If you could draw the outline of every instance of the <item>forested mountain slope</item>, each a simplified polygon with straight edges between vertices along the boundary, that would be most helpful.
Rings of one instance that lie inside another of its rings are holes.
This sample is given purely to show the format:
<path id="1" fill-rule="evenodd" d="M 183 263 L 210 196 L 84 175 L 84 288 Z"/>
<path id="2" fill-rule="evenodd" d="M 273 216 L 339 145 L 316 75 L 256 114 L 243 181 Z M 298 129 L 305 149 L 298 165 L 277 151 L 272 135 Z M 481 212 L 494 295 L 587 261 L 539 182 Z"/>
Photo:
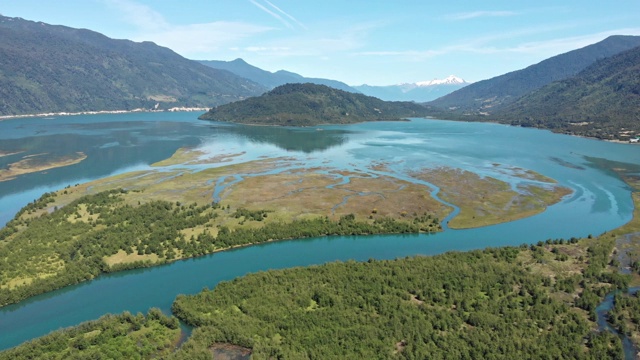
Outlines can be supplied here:
<path id="1" fill-rule="evenodd" d="M 226 71 L 214 69 L 184 58 L 169 49 L 147 42 L 138 43 L 127 40 L 115 40 L 93 31 L 52 25 L 15 18 L 0 16 L 0 115 L 10 115 L 49 112 L 69 112 L 111 110 L 129 110 L 137 108 L 153 108 L 157 103 L 160 109 L 177 106 L 209 107 L 261 94 L 266 88 Z"/>
<path id="2" fill-rule="evenodd" d="M 498 111 L 495 116 L 499 121 L 524 126 L 530 126 L 554 129 L 565 132 L 606 139 L 623 139 L 640 135 L 640 46 L 609 58 L 597 62 L 575 76 L 561 81 L 554 82 L 538 90 L 524 96 L 515 102 Z"/>
<path id="3" fill-rule="evenodd" d="M 493 114 L 502 107 L 515 101 L 522 96 L 555 81 L 563 80 L 575 75 L 597 61 L 636 47 L 640 45 L 640 36 L 610 36 L 600 42 L 550 58 L 521 70 L 515 71 L 486 80 L 479 81 L 429 103 L 433 106 L 457 114 L 472 114 L 484 113 Z"/>

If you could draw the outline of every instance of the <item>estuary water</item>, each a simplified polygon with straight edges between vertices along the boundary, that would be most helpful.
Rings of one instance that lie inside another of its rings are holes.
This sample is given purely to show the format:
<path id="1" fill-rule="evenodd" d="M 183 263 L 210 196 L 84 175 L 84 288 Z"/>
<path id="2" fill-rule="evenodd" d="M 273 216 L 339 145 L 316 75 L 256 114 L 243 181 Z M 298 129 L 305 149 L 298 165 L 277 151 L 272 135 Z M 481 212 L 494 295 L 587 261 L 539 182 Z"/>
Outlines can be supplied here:
<path id="1" fill-rule="evenodd" d="M 235 154 L 228 162 L 205 166 L 220 166 L 268 158 L 287 158 L 309 168 L 330 168 L 375 174 L 375 164 L 385 164 L 384 173 L 410 181 L 409 173 L 416 170 L 444 166 L 462 169 L 508 182 L 514 186 L 532 181 L 521 177 L 522 169 L 533 170 L 556 180 L 562 185 L 573 189 L 573 193 L 541 214 L 517 221 L 469 230 L 449 230 L 433 235 L 396 235 L 353 237 L 328 237 L 270 243 L 229 251 L 149 269 L 122 272 L 32 298 L 15 305 L 0 308 L 0 349 L 8 348 L 56 329 L 96 318 L 107 313 L 145 312 L 151 307 L 158 307 L 167 313 L 176 294 L 190 294 L 244 274 L 264 270 L 351 260 L 385 259 L 535 242 L 541 240 L 596 235 L 620 226 L 631 219 L 633 208 L 630 190 L 615 174 L 603 167 L 601 159 L 640 165 L 640 146 L 612 143 L 555 134 L 545 131 L 499 125 L 418 119 L 404 122 L 386 122 L 299 129 L 234 125 L 196 120 L 196 113 L 137 113 L 19 119 L 0 121 L 0 154 L 15 154 L 0 157 L 0 169 L 31 156 L 47 162 L 82 151 L 88 157 L 78 164 L 19 176 L 13 180 L 0 182 L 0 226 L 10 220 L 20 208 L 47 191 L 133 170 L 152 169 L 151 164 L 169 157 L 180 147 L 196 148 L 211 156 Z"/>

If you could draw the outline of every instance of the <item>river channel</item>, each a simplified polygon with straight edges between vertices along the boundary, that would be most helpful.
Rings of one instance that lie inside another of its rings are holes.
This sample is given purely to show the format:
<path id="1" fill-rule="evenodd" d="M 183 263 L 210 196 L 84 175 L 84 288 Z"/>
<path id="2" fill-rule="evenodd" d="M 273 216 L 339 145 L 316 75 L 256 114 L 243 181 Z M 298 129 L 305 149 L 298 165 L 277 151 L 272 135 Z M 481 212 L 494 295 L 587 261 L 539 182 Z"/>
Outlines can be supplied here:
<path id="1" fill-rule="evenodd" d="M 385 163 L 390 172 L 400 177 L 415 169 L 444 166 L 462 169 L 508 182 L 514 186 L 529 181 L 517 175 L 520 169 L 529 169 L 547 176 L 572 189 L 573 193 L 541 214 L 517 221 L 468 230 L 448 230 L 434 235 L 396 235 L 353 237 L 329 237 L 269 243 L 228 251 L 148 269 L 121 272 L 32 298 L 17 304 L 0 308 L 0 350 L 57 329 L 100 317 L 106 313 L 145 312 L 153 306 L 168 312 L 177 293 L 189 294 L 251 272 L 340 261 L 395 258 L 536 242 L 541 240 L 595 235 L 619 227 L 631 219 L 633 208 L 630 189 L 618 176 L 588 159 L 597 158 L 640 165 L 640 146 L 612 143 L 555 134 L 545 131 L 496 125 L 417 119 L 405 122 L 369 123 L 345 126 L 323 126 L 311 129 L 254 127 L 199 121 L 194 113 L 142 113 L 5 120 L 0 123 L 0 152 L 17 154 L 0 157 L 0 167 L 6 167 L 30 155 L 55 158 L 78 152 L 86 153 L 87 159 L 77 164 L 19 176 L 14 180 L 0 182 L 0 224 L 4 224 L 22 207 L 45 192 L 82 182 L 139 169 L 151 169 L 150 164 L 170 157 L 179 147 L 192 147 L 209 154 L 239 154 L 220 166 L 268 158 L 291 158 L 309 168 L 327 168 L 363 172 L 376 163 Z"/>

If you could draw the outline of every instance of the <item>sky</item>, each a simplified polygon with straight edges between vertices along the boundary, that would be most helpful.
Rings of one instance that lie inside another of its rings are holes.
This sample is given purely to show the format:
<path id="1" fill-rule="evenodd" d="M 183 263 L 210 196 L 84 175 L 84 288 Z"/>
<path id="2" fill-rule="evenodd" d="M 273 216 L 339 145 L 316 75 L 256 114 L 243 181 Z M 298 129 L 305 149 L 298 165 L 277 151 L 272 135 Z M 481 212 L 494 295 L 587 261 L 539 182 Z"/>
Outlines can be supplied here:
<path id="1" fill-rule="evenodd" d="M 230 60 L 241 58 L 253 65 L 269 71 L 286 70 L 308 77 L 319 77 L 343 81 L 350 85 L 388 85 L 438 79 L 456 75 L 470 82 L 486 79 L 523 68 L 553 56 L 597 42 L 611 35 L 640 35 L 640 0 L 587 1 L 583 0 L 494 1 L 460 0 L 399 0 L 391 1 L 335 0 L 310 1 L 296 0 L 111 0 L 0 0 L 0 14 L 53 24 L 94 30 L 112 38 L 148 41 L 170 48 L 184 57 L 196 60 Z"/>

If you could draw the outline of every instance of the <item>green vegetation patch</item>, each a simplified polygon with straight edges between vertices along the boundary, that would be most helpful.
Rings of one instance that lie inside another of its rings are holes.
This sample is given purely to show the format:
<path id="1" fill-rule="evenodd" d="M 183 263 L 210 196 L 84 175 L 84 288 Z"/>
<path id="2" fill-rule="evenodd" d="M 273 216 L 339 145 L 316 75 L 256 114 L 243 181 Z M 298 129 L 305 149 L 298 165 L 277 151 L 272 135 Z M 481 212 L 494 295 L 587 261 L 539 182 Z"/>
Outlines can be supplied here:
<path id="1" fill-rule="evenodd" d="M 399 120 L 410 117 L 423 117 L 426 113 L 426 107 L 410 102 L 388 102 L 372 97 L 336 89 L 321 85 L 307 83 L 305 84 L 287 84 L 279 86 L 263 95 L 216 107 L 199 117 L 201 119 L 260 125 L 313 126 L 324 124 L 346 124 L 371 121 Z"/>
<path id="2" fill-rule="evenodd" d="M 150 359 L 166 357 L 174 351 L 181 335 L 178 320 L 174 317 L 169 318 L 156 309 L 151 309 L 147 315 L 126 313 L 119 315 L 106 315 L 95 321 L 87 322 L 75 327 L 54 332 L 0 353 L 0 360 L 41 359 L 61 360 L 72 359 Z"/>
<path id="3" fill-rule="evenodd" d="M 612 240 L 594 241 L 569 244 L 563 240 L 528 247 L 495 249 L 384 261 L 333 263 L 320 266 L 263 272 L 221 283 L 214 289 L 190 296 L 179 295 L 172 308 L 177 316 L 198 328 L 175 356 L 182 359 L 204 356 L 213 344 L 228 343 L 252 349 L 252 358 L 340 359 L 345 358 L 563 358 L 596 359 L 621 357 L 621 341 L 611 334 L 595 332 L 594 310 L 601 297 L 612 288 L 626 286 L 625 278 L 608 270 L 607 263 L 613 244 Z M 524 260 L 548 269 L 551 276 L 543 271 L 534 271 Z M 554 265 L 568 261 L 572 264 L 564 270 Z"/>
<path id="4" fill-rule="evenodd" d="M 619 292 L 614 297 L 614 306 L 609 314 L 608 320 L 619 332 L 628 336 L 634 344 L 640 344 L 640 302 L 639 291 L 632 295 L 627 293 Z"/>
<path id="5" fill-rule="evenodd" d="M 183 258 L 198 256 L 229 248 L 277 240 L 303 238 L 330 235 L 364 235 L 368 234 L 432 232 L 439 230 L 437 219 L 425 216 L 396 220 L 388 218 L 357 220 L 355 214 L 348 214 L 331 221 L 327 216 L 283 222 L 272 218 L 272 210 L 223 207 L 219 204 L 210 202 L 203 205 L 147 199 L 135 203 L 131 199 L 142 199 L 140 192 L 117 189 L 84 196 L 50 213 L 43 210 L 56 202 L 57 195 L 49 193 L 23 210 L 0 233 L 0 305 L 13 303 L 34 295 L 94 278 L 102 273 L 155 265 Z M 33 216 L 34 211 L 41 212 L 39 216 Z"/>

